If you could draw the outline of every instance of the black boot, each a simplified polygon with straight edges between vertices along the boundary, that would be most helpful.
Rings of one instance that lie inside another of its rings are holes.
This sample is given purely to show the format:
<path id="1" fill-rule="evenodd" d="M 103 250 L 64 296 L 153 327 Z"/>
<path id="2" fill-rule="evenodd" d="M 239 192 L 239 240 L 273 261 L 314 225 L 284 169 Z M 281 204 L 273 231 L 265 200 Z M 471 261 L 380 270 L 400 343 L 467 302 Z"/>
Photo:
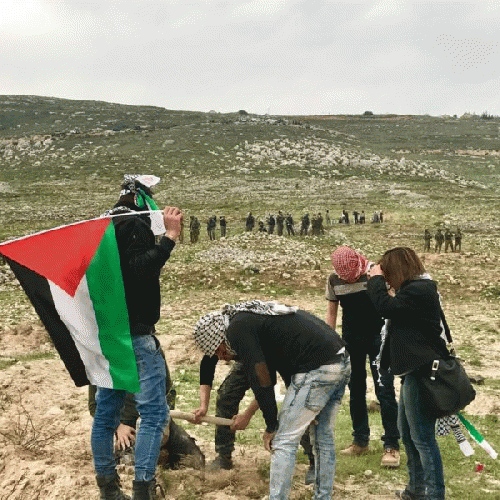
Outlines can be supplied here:
<path id="1" fill-rule="evenodd" d="M 133 493 L 132 500 L 160 500 L 156 493 L 156 488 L 161 486 L 156 484 L 155 478 L 149 481 L 133 481 Z"/>
<path id="2" fill-rule="evenodd" d="M 120 485 L 120 481 L 119 476 L 116 474 L 112 476 L 96 476 L 97 484 L 100 490 L 100 500 L 130 500 L 130 497 L 124 494 L 121 490 Z"/>

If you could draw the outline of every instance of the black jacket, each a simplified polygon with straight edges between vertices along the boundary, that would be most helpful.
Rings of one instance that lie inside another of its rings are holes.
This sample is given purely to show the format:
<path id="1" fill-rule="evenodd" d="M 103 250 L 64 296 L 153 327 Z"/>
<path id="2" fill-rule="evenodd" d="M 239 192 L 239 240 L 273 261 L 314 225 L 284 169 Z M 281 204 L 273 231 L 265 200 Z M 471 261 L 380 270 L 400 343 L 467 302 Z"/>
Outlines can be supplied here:
<path id="1" fill-rule="evenodd" d="M 159 245 L 155 244 L 155 237 L 150 227 L 149 219 L 142 216 L 118 216 L 113 219 L 120 257 L 120 261 L 132 335 L 151 333 L 153 327 L 159 319 L 161 300 L 159 277 L 162 268 L 170 256 L 172 250 L 175 246 L 175 242 L 164 236 L 160 240 Z"/>
<path id="2" fill-rule="evenodd" d="M 375 276 L 368 281 L 368 292 L 378 312 L 385 318 L 390 320 L 388 332 L 381 359 L 381 367 L 385 369 L 389 367 L 396 376 L 408 373 L 438 358 L 446 359 L 449 355 L 445 342 L 441 337 L 441 309 L 437 287 L 434 281 L 427 279 L 408 280 L 402 284 L 395 297 L 388 295 L 385 279 L 381 276 Z"/>

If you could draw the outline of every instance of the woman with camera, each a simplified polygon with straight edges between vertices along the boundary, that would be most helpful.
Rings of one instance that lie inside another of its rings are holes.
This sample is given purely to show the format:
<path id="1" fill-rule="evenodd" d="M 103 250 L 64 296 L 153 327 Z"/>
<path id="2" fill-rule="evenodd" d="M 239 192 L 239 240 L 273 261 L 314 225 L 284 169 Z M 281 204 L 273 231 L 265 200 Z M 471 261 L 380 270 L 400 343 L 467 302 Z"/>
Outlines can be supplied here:
<path id="1" fill-rule="evenodd" d="M 435 358 L 448 358 L 448 352 L 445 342 L 441 337 L 441 306 L 436 284 L 425 272 L 424 266 L 414 251 L 407 247 L 398 247 L 387 251 L 376 265 L 369 270 L 368 292 L 375 307 L 386 320 L 387 334 L 381 356 L 381 368 L 389 368 L 393 374 L 401 376 L 402 382 L 399 403 L 398 425 L 406 451 L 409 480 L 405 490 L 399 493 L 400 498 L 407 500 L 443 500 L 445 496 L 444 474 L 440 451 L 435 438 L 435 430 L 436 418 L 429 415 L 422 400 L 418 382 L 419 370 L 425 370 Z M 391 294 L 387 285 L 395 292 Z"/>

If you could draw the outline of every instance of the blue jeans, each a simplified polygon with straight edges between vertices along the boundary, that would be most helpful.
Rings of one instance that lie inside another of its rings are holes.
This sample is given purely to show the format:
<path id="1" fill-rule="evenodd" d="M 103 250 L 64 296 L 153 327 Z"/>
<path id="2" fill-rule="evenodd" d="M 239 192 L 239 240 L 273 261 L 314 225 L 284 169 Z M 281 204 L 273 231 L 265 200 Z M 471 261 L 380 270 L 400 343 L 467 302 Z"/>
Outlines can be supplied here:
<path id="1" fill-rule="evenodd" d="M 169 417 L 169 410 L 166 400 L 166 368 L 164 359 L 160 352 L 159 343 L 153 335 L 141 335 L 131 337 L 137 364 L 141 388 L 141 392 L 133 394 L 141 420 L 135 443 L 135 479 L 139 481 L 148 481 L 154 478 L 159 453 L 164 430 Z M 92 429 L 91 442 L 95 471 L 98 476 L 111 476 L 115 474 L 114 441 L 114 433 L 119 424 L 120 411 L 124 402 L 126 391 L 103 388 L 98 387 L 96 398 L 97 405 Z"/>
<path id="2" fill-rule="evenodd" d="M 380 370 L 380 382 L 379 373 L 374 363 L 381 347 L 381 336 L 376 336 L 372 342 L 354 341 L 347 346 L 350 355 L 351 367 L 351 375 L 349 383 L 350 401 L 350 413 L 353 426 L 353 443 L 363 447 L 369 445 L 370 435 L 369 421 L 366 401 L 367 379 L 366 361 L 368 357 L 376 395 L 379 402 L 384 434 L 381 438 L 385 449 L 391 448 L 399 450 L 398 410 L 394 387 L 394 376 L 386 370 Z"/>
<path id="3" fill-rule="evenodd" d="M 436 419 L 429 416 L 422 404 L 418 382 L 414 375 L 410 374 L 405 376 L 401 389 L 399 404 L 399 418 L 398 422 L 407 457 L 407 464 L 409 476 L 409 482 L 406 489 L 417 498 L 425 498 L 429 500 L 443 500 L 445 496 L 445 488 L 442 461 L 440 451 L 435 436 Z"/>
<path id="4" fill-rule="evenodd" d="M 334 426 L 336 413 L 343 397 L 350 373 L 349 357 L 343 353 L 334 364 L 322 366 L 307 373 L 299 373 L 293 376 L 282 405 L 279 417 L 279 428 L 271 444 L 273 450 L 270 471 L 270 493 L 269 500 L 287 500 L 291 487 L 297 450 L 302 436 L 311 422 L 315 420 L 317 424 L 310 426 L 310 435 L 314 450 L 316 474 L 314 500 L 330 500 L 332 496 L 335 472 L 335 459 Z"/>

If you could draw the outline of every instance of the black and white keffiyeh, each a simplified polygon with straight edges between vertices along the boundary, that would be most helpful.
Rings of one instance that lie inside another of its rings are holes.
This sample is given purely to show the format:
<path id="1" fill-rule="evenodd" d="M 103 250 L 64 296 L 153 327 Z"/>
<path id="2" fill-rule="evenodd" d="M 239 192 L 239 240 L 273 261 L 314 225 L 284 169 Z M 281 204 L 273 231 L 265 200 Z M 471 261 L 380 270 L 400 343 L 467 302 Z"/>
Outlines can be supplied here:
<path id="1" fill-rule="evenodd" d="M 196 324 L 194 330 L 194 339 L 197 346 L 205 355 L 212 357 L 222 342 L 225 342 L 228 348 L 231 349 L 226 337 L 226 331 L 232 318 L 239 312 L 247 312 L 264 315 L 283 315 L 295 313 L 298 309 L 297 307 L 292 307 L 270 301 L 266 302 L 257 300 L 232 304 L 225 304 L 220 311 L 211 312 L 203 316 Z"/>

